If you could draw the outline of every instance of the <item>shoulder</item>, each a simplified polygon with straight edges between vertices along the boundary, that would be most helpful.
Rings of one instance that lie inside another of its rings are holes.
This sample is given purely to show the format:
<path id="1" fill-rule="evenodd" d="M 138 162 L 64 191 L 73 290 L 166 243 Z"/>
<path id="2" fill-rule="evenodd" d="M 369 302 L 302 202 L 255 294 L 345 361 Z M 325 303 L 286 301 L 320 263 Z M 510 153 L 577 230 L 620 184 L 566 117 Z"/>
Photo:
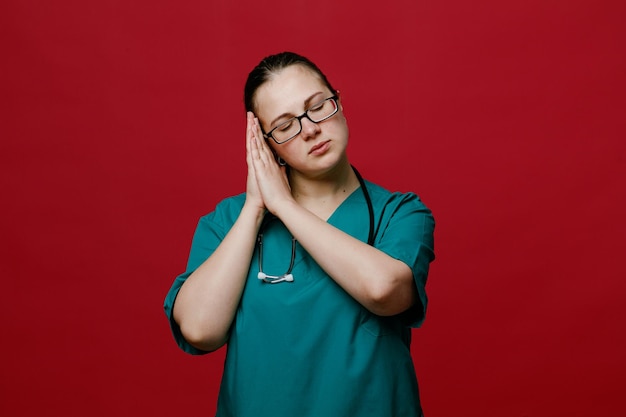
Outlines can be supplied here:
<path id="1" fill-rule="evenodd" d="M 413 192 L 407 192 L 391 191 L 379 185 L 367 180 L 365 180 L 366 187 L 372 201 L 375 211 L 388 212 L 393 212 L 397 210 L 405 210 L 425 212 L 430 213 L 430 211 L 417 194 Z"/>
<path id="2" fill-rule="evenodd" d="M 413 192 L 392 192 L 380 186 L 370 182 L 366 182 L 377 221 L 376 230 L 376 247 L 391 256 L 404 262 L 413 268 L 418 264 L 423 253 L 429 263 L 433 258 L 435 221 L 431 210 L 423 203 L 418 195 Z"/>
<path id="3" fill-rule="evenodd" d="M 204 215 L 200 218 L 200 224 L 205 225 L 209 224 L 222 226 L 228 229 L 232 226 L 238 217 L 245 202 L 245 193 L 240 194 L 228 197 L 220 201 L 212 212 Z"/>

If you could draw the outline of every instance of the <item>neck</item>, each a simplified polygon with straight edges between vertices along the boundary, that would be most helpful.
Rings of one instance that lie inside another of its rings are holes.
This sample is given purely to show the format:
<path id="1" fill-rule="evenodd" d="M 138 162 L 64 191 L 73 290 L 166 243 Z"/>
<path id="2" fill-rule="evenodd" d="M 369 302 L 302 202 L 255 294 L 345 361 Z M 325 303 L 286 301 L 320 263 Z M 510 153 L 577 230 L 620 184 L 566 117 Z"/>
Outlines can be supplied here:
<path id="1" fill-rule="evenodd" d="M 355 190 L 360 186 L 359 181 L 350 164 L 346 159 L 345 163 L 339 164 L 329 171 L 314 177 L 308 176 L 296 171 L 292 170 L 289 178 L 292 194 L 298 203 L 315 213 L 320 217 L 325 219 Z"/>
<path id="2" fill-rule="evenodd" d="M 358 180 L 350 164 L 346 160 L 346 163 L 339 164 L 331 170 L 322 174 L 315 176 L 309 176 L 294 170 L 291 171 L 289 181 L 293 194 L 296 199 L 300 197 L 309 198 L 316 198 L 325 197 L 352 191 L 359 186 Z"/>

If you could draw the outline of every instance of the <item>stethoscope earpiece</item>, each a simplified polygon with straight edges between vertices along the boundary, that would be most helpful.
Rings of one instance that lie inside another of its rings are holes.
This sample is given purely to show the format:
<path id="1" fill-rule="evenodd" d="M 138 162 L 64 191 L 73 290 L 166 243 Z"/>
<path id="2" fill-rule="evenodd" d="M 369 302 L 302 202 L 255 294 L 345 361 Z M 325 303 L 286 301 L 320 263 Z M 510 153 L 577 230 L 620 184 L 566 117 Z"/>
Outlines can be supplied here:
<path id="1" fill-rule="evenodd" d="M 293 276 L 291 273 L 287 273 L 280 276 L 278 276 L 268 275 L 262 272 L 258 272 L 257 277 L 260 281 L 261 280 L 266 283 L 270 283 L 272 284 L 282 282 L 293 282 L 294 280 Z"/>

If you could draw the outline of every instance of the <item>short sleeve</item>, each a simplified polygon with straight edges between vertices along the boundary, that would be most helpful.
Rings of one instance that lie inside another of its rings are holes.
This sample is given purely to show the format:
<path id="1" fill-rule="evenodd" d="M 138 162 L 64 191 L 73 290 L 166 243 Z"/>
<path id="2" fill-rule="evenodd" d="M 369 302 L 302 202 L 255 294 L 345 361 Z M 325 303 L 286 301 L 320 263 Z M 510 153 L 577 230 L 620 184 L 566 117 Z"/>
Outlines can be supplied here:
<path id="1" fill-rule="evenodd" d="M 412 193 L 394 193 L 384 206 L 381 222 L 377 235 L 375 246 L 390 256 L 403 262 L 411 268 L 419 297 L 419 304 L 402 314 L 410 327 L 419 327 L 424 320 L 428 301 L 426 290 L 426 285 L 430 264 L 434 259 L 434 218 L 431 212 L 421 201 L 418 196 Z"/>
<path id="2" fill-rule="evenodd" d="M 181 349 L 190 354 L 198 355 L 208 353 L 198 349 L 189 344 L 184 338 L 178 325 L 173 318 L 173 310 L 176 298 L 180 289 L 188 277 L 214 252 L 230 229 L 241 208 L 239 204 L 232 204 L 237 201 L 233 199 L 220 203 L 214 212 L 200 218 L 193 237 L 191 248 L 186 270 L 183 274 L 177 276 L 166 296 L 164 303 L 164 307 L 165 313 L 169 321 L 170 327 L 176 342 Z"/>

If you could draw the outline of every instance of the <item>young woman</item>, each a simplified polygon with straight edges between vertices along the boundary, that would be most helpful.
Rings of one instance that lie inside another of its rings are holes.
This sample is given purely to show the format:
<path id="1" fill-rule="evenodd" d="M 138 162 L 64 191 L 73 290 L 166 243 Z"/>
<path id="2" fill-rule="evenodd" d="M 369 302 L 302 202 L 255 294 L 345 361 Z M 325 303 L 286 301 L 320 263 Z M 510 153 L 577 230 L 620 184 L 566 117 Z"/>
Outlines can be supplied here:
<path id="1" fill-rule="evenodd" d="M 412 417 L 422 415 L 415 372 L 410 353 L 410 328 L 422 324 L 427 302 L 425 287 L 430 262 L 434 259 L 433 246 L 434 219 L 429 211 L 414 193 L 393 193 L 363 179 L 349 161 L 346 152 L 349 134 L 339 94 L 315 64 L 300 55 L 287 52 L 267 57 L 250 73 L 245 87 L 247 164 L 248 172 L 246 193 L 222 200 L 213 212 L 201 218 L 195 234 L 186 272 L 177 277 L 164 303 L 176 341 L 183 350 L 192 354 L 203 354 L 228 345 L 216 416 L 258 417 L 269 416 L 339 416 Z"/>

